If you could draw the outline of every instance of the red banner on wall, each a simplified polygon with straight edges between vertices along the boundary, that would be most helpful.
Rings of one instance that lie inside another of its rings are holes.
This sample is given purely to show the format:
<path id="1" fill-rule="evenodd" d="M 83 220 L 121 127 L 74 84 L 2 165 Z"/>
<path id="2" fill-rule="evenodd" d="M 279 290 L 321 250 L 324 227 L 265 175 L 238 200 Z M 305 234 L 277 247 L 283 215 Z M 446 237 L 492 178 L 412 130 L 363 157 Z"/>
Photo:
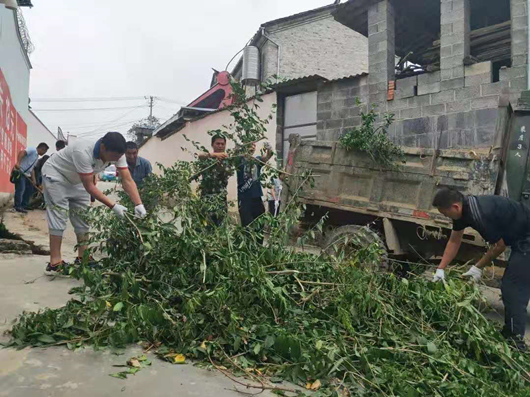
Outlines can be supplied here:
<path id="1" fill-rule="evenodd" d="M 15 164 L 18 152 L 26 147 L 27 135 L 27 126 L 16 110 L 12 102 L 9 87 L 5 78 L 0 69 L 0 193 L 12 193 L 14 190 L 14 185 L 9 182 L 9 178 L 11 171 Z"/>

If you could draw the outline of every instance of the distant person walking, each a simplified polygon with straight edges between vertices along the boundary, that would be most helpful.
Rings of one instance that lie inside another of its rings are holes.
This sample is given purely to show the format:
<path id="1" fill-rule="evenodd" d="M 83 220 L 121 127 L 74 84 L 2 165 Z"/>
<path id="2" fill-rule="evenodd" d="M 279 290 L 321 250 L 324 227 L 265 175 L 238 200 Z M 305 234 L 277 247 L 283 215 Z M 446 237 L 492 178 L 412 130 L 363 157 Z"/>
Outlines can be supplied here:
<path id="1" fill-rule="evenodd" d="M 126 150 L 125 154 L 128 167 L 130 173 L 135 183 L 139 188 L 143 184 L 143 180 L 152 173 L 152 167 L 150 162 L 146 159 L 142 157 L 138 156 L 138 145 L 134 142 L 130 141 L 126 143 Z"/>
<path id="2" fill-rule="evenodd" d="M 26 213 L 29 208 L 29 201 L 34 191 L 34 186 L 36 182 L 34 170 L 39 157 L 45 155 L 49 148 L 49 146 L 45 143 L 40 143 L 36 148 L 28 147 L 18 153 L 17 160 L 13 170 L 11 180 L 15 185 L 14 209 L 18 212 L 22 213 Z"/>

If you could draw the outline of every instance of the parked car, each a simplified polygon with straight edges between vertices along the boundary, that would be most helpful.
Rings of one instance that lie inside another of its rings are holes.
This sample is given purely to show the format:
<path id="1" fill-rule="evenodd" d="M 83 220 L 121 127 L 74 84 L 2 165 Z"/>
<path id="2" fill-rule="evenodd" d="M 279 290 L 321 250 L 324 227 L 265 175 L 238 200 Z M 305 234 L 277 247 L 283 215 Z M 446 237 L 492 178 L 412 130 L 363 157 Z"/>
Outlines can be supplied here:
<path id="1" fill-rule="evenodd" d="M 103 181 L 115 181 L 117 178 L 117 170 L 115 165 L 111 165 L 105 169 L 101 174 L 100 179 Z"/>

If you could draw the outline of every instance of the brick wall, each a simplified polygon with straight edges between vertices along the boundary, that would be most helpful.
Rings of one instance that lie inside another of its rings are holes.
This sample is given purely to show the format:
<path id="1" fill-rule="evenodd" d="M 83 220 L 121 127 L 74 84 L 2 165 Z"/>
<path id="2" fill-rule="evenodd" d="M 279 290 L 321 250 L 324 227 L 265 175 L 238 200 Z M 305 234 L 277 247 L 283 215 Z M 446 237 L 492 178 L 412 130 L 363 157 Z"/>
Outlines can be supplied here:
<path id="1" fill-rule="evenodd" d="M 370 76 L 336 81 L 324 85 L 318 92 L 318 140 L 336 140 L 343 133 L 352 127 L 360 124 L 359 111 L 354 105 L 357 97 L 365 104 L 375 104 L 380 112 L 387 112 L 395 114 L 395 121 L 388 133 L 395 142 L 407 146 L 433 148 L 455 148 L 488 147 L 501 144 L 501 139 L 508 126 L 507 114 L 509 105 L 515 108 L 522 91 L 527 90 L 527 19 L 526 0 L 511 0 L 512 14 L 512 68 L 501 68 L 499 82 L 492 83 L 492 65 L 490 61 L 464 67 L 463 59 L 467 52 L 464 37 L 469 28 L 463 19 L 468 17 L 462 7 L 469 7 L 468 0 L 441 0 L 442 10 L 441 22 L 442 30 L 442 71 L 397 80 L 394 99 L 389 101 L 386 97 L 388 82 L 380 81 L 382 76 L 391 76 L 390 66 L 385 69 L 386 49 L 393 47 L 392 23 L 386 20 L 392 17 L 392 9 L 387 8 L 388 0 L 384 0 L 373 6 L 369 14 Z M 383 32 L 370 27 L 377 24 L 382 25 Z"/>

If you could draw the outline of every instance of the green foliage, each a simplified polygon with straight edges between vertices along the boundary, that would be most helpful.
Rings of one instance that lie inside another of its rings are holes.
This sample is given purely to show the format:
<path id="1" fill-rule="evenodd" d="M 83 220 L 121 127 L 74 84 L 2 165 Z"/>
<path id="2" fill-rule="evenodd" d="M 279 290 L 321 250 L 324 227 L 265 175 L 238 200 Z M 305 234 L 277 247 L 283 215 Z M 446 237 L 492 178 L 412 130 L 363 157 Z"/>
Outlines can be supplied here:
<path id="1" fill-rule="evenodd" d="M 102 270 L 91 270 L 82 265 L 71 273 L 84 283 L 71 292 L 76 296 L 63 307 L 20 315 L 11 332 L 11 347 L 61 345 L 74 349 L 87 344 L 97 348 L 120 349 L 131 343 L 144 342 L 156 347 L 160 358 L 177 363 L 184 361 L 184 356 L 208 363 L 212 360 L 234 370 L 270 376 L 272 381 L 288 380 L 303 385 L 321 383 L 322 387 L 312 395 L 317 397 L 350 395 L 371 396 L 480 396 L 523 395 L 528 389 L 530 364 L 522 354 L 512 351 L 490 322 L 476 309 L 483 299 L 474 285 L 451 280 L 446 284 L 434 284 L 422 278 L 400 279 L 394 275 L 369 271 L 364 265 L 380 252 L 377 246 L 359 247 L 357 251 L 331 256 L 306 254 L 289 245 L 289 233 L 298 222 L 303 210 L 294 200 L 284 204 L 284 211 L 276 219 L 267 214 L 254 222 L 263 227 L 245 229 L 227 220 L 217 227 L 209 225 L 206 214 L 221 208 L 198 197 L 188 183 L 197 173 L 198 163 L 180 162 L 147 180 L 142 193 L 150 212 L 144 220 L 118 219 L 101 207 L 92 208 L 89 217 L 92 226 L 91 249 L 102 254 Z M 250 127 L 245 115 L 237 121 L 241 135 L 251 131 L 261 134 L 261 128 Z M 311 176 L 299 175 L 295 184 L 301 187 Z M 266 224 L 267 246 L 259 244 Z M 130 364 L 120 378 L 137 371 Z"/>
<path id="2" fill-rule="evenodd" d="M 357 99 L 357 105 L 360 110 L 362 123 L 359 127 L 355 127 L 340 137 L 339 141 L 341 146 L 347 150 L 357 150 L 369 154 L 372 160 L 384 168 L 395 168 L 395 162 L 403 160 L 404 154 L 400 147 L 394 144 L 388 137 L 387 130 L 394 120 L 394 114 L 387 114 L 381 115 L 383 121 L 382 125 L 376 126 L 378 119 L 380 116 L 373 106 L 366 114 L 362 109 L 361 103 Z"/>

